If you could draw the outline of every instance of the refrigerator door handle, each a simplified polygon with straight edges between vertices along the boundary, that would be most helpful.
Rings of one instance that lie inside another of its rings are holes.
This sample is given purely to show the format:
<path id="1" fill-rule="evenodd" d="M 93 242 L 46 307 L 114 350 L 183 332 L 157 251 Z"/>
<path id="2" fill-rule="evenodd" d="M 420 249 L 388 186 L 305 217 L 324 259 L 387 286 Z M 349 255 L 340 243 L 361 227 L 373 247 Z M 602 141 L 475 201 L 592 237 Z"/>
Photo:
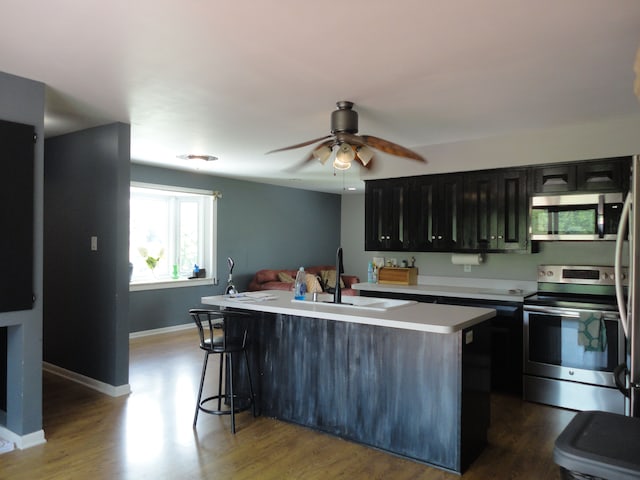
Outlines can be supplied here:
<path id="1" fill-rule="evenodd" d="M 624 296 L 622 269 L 622 249 L 630 213 L 632 197 L 630 192 L 625 200 L 618 228 L 616 243 L 614 268 L 616 297 L 618 308 L 620 315 L 620 321 L 626 338 L 629 338 L 629 330 L 627 308 Z"/>

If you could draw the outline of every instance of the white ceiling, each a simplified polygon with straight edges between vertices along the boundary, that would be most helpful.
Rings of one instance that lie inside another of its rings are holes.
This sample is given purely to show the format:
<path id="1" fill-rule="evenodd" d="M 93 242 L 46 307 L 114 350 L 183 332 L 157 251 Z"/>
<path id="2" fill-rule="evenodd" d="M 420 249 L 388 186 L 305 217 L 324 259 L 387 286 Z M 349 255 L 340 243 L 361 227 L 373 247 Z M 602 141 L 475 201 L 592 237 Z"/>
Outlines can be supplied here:
<path id="1" fill-rule="evenodd" d="M 215 174 L 323 191 L 341 191 L 345 183 L 359 183 L 356 169 L 334 177 L 331 166 L 312 165 L 293 174 L 284 171 L 302 158 L 311 148 L 264 156 L 266 151 L 329 134 L 330 114 L 338 100 L 352 100 L 359 115 L 360 133 L 378 136 L 419 151 L 428 145 L 618 117 L 638 112 L 638 104 L 633 92 L 633 63 L 640 40 L 640 0 L 326 0 L 319 2 L 292 0 L 47 0 L 3 0 L 0 9 L 0 70 L 47 84 L 46 133 L 50 136 L 115 121 L 132 124 L 132 161 L 163 165 L 188 163 L 174 158 L 180 154 L 212 154 L 220 159 L 203 167 Z M 409 160 L 378 154 L 379 162 L 396 162 L 399 169 Z"/>

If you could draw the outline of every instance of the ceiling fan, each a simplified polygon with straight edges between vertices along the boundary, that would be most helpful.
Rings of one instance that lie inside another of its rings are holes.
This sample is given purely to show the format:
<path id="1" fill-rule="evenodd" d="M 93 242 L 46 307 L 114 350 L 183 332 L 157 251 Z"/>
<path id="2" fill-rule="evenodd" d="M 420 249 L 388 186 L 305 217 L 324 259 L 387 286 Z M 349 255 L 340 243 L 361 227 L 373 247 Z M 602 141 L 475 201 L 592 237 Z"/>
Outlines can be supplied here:
<path id="1" fill-rule="evenodd" d="M 421 155 L 407 148 L 383 139 L 368 135 L 358 135 L 358 114 L 353 108 L 353 102 L 347 101 L 338 101 L 336 110 L 331 113 L 331 134 L 318 138 L 297 144 L 269 151 L 268 154 L 299 148 L 322 142 L 299 163 L 290 170 L 294 170 L 303 166 L 314 159 L 320 161 L 324 165 L 330 157 L 334 155 L 333 165 L 335 169 L 344 170 L 350 168 L 353 161 L 357 159 L 365 168 L 370 168 L 374 153 L 373 149 L 397 156 L 427 162 Z"/>

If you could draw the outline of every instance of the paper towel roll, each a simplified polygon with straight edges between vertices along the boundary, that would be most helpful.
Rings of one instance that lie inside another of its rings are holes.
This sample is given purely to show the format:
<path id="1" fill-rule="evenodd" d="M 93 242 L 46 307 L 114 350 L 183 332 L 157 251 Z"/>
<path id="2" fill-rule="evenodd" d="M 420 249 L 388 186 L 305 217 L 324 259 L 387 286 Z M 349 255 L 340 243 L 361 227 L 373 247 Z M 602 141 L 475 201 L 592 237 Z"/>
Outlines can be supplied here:
<path id="1" fill-rule="evenodd" d="M 483 262 L 483 258 L 482 254 L 458 254 L 454 253 L 451 257 L 452 264 L 457 265 L 478 265 Z"/>

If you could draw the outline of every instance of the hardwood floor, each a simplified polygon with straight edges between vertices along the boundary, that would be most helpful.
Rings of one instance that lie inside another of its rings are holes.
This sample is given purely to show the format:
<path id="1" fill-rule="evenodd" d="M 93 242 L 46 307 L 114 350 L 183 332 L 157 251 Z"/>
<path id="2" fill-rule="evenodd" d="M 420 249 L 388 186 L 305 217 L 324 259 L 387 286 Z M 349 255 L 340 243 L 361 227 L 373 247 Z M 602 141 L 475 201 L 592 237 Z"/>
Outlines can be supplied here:
<path id="1" fill-rule="evenodd" d="M 237 415 L 237 435 L 229 432 L 229 418 L 200 414 L 197 429 L 191 429 L 202 358 L 198 348 L 195 330 L 140 338 L 131 340 L 130 395 L 122 398 L 112 398 L 51 374 L 44 373 L 43 422 L 47 444 L 0 455 L 0 479 L 190 479 L 213 478 L 244 479 L 412 479 L 449 480 L 459 476 L 298 426 L 263 417 L 253 418 L 248 411 Z M 462 477 L 469 480 L 504 479 L 560 479 L 560 474 L 552 459 L 553 444 L 557 436 L 573 417 L 574 412 L 525 402 L 509 395 L 492 395 L 492 423 L 489 433 L 489 446 Z M 208 373 L 214 375 L 218 370 L 211 365 Z M 213 376 L 206 382 L 212 388 L 215 382 Z"/>

